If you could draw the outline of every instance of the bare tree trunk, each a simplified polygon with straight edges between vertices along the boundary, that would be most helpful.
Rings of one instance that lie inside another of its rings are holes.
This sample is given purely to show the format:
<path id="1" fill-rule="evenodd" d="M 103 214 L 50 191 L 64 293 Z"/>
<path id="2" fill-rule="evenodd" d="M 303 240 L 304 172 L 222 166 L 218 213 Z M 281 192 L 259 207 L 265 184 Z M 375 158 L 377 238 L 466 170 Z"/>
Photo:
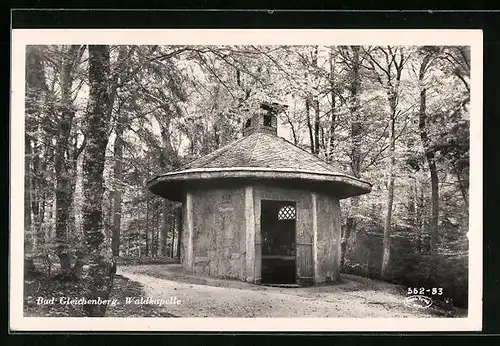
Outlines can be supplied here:
<path id="1" fill-rule="evenodd" d="M 295 127 L 289 116 L 288 112 L 285 112 L 285 114 L 287 121 L 290 126 L 291 131 L 292 133 L 292 137 L 295 145 L 298 145 L 298 140 Z"/>
<path id="2" fill-rule="evenodd" d="M 25 106 L 26 110 L 25 125 L 25 151 L 24 155 L 25 161 L 24 224 L 24 232 L 25 270 L 26 274 L 36 270 L 33 259 L 36 249 L 39 230 L 36 220 L 37 216 L 37 195 L 38 189 L 37 178 L 39 174 L 38 167 L 38 161 L 34 157 L 38 154 L 36 132 L 43 113 L 39 106 L 43 101 L 43 94 L 46 89 L 43 63 L 37 48 L 33 46 L 26 46 L 26 93 Z"/>
<path id="3" fill-rule="evenodd" d="M 319 102 L 317 98 L 316 96 L 313 102 L 315 112 L 314 123 L 314 154 L 318 155 L 319 154 L 320 144 L 320 111 Z"/>
<path id="4" fill-rule="evenodd" d="M 419 83 L 421 87 L 420 94 L 419 121 L 419 128 L 421 141 L 423 146 L 427 162 L 429 167 L 431 179 L 431 209 L 430 232 L 430 252 L 432 260 L 431 271 L 431 275 L 435 275 L 438 235 L 439 213 L 439 187 L 438 176 L 435 157 L 435 153 L 430 144 L 430 139 L 427 132 L 426 95 L 427 89 L 423 86 L 426 71 L 429 64 L 431 56 L 427 55 L 424 59 L 420 68 L 419 75 Z"/>
<path id="5" fill-rule="evenodd" d="M 183 219 L 182 212 L 182 208 L 178 208 L 177 210 L 178 226 L 177 248 L 177 259 L 179 259 L 180 261 L 181 255 L 182 240 L 183 228 L 183 223 L 182 225 Z"/>
<path id="6" fill-rule="evenodd" d="M 370 60 L 371 65 L 374 69 L 378 68 L 377 80 L 387 91 L 387 100 L 390 108 L 388 129 L 389 127 L 388 164 L 387 191 L 386 210 L 383 239 L 383 253 L 381 269 L 381 274 L 383 278 L 388 278 L 390 270 L 390 255 L 392 224 L 392 216 L 394 197 L 394 184 L 395 176 L 394 172 L 396 163 L 395 156 L 395 144 L 396 140 L 395 133 L 395 127 L 399 94 L 399 88 L 403 69 L 406 62 L 403 48 L 387 46 L 387 48 L 378 48 L 385 55 L 386 67 L 382 67 L 372 55 L 366 51 L 365 52 Z"/>
<path id="7" fill-rule="evenodd" d="M 160 206 L 159 208 L 157 203 L 155 203 L 155 209 L 154 216 L 155 214 L 154 234 L 154 257 L 158 257 L 160 252 L 159 253 L 160 247 L 160 240 L 159 242 L 160 236 L 160 230 L 161 226 L 160 213 L 161 208 Z"/>
<path id="8" fill-rule="evenodd" d="M 31 154 L 32 156 L 31 141 L 29 135 L 25 132 L 25 184 L 24 199 L 25 197 L 24 206 L 24 217 L 25 245 L 25 253 L 32 255 L 33 248 L 32 225 L 32 200 L 31 196 L 32 192 L 32 182 L 31 175 L 33 174 L 31 166 Z M 27 127 L 26 132 L 30 131 Z"/>
<path id="9" fill-rule="evenodd" d="M 335 140 L 334 133 L 335 135 L 336 117 L 336 104 L 335 81 L 335 67 L 333 46 L 330 51 L 329 57 L 330 71 L 330 86 L 331 92 L 330 90 L 331 100 L 331 111 L 330 124 L 328 134 L 328 139 L 326 159 L 327 163 L 331 163 L 333 159 L 333 153 Z"/>
<path id="10" fill-rule="evenodd" d="M 137 218 L 138 222 L 136 224 L 136 234 L 139 235 L 140 235 L 140 223 L 142 215 L 141 214 L 141 205 L 139 201 L 137 204 Z M 141 249 L 140 236 L 139 238 L 139 242 L 136 242 L 136 246 L 133 248 L 138 251 L 137 256 L 140 257 L 141 257 Z"/>
<path id="11" fill-rule="evenodd" d="M 157 257 L 157 237 L 158 214 L 158 210 L 156 206 L 156 199 L 153 199 L 152 208 L 152 215 L 151 236 L 151 257 Z"/>
<path id="12" fill-rule="evenodd" d="M 122 179 L 123 142 L 122 138 L 123 134 L 123 126 L 121 117 L 119 117 L 116 123 L 116 136 L 114 144 L 114 179 L 115 181 L 113 195 L 113 226 L 111 247 L 112 247 L 113 256 L 118 257 L 120 248 L 120 239 L 122 204 L 122 195 L 121 188 L 117 186 Z"/>
<path id="13" fill-rule="evenodd" d="M 164 199 L 162 199 L 162 222 L 160 232 L 160 256 L 164 257 L 167 256 L 167 235 L 170 227 L 169 222 L 169 211 L 170 209 L 168 200 Z"/>
<path id="14" fill-rule="evenodd" d="M 33 173 L 31 167 L 31 157 L 32 153 L 30 136 L 26 133 L 30 130 L 27 128 L 25 135 L 25 176 L 24 209 L 24 243 L 25 265 L 25 273 L 30 274 L 34 273 L 36 269 L 33 258 L 34 254 L 34 242 L 32 224 L 32 205 L 31 196 L 32 192 L 31 181 L 32 181 L 31 176 Z"/>
<path id="15" fill-rule="evenodd" d="M 172 258 L 174 257 L 174 253 L 175 235 L 175 231 L 177 224 L 176 226 L 177 221 L 175 216 L 175 212 L 174 210 L 171 220 L 172 220 L 171 225 L 171 232 L 172 236 L 171 243 L 170 256 L 168 256 Z"/>
<path id="16" fill-rule="evenodd" d="M 308 98 L 306 98 L 305 102 L 306 112 L 306 116 L 308 131 L 309 132 L 310 146 L 311 153 L 315 154 L 315 144 L 314 140 L 313 129 L 311 121 L 310 112 L 310 99 Z"/>
<path id="17" fill-rule="evenodd" d="M 145 241 L 146 245 L 145 252 L 145 256 L 148 257 L 150 253 L 149 234 L 149 193 L 150 192 L 146 191 L 146 216 L 145 235 Z"/>
<path id="18" fill-rule="evenodd" d="M 362 126 L 360 116 L 360 101 L 359 96 L 361 85 L 359 70 L 360 61 L 359 56 L 359 47 L 355 46 L 352 46 L 353 57 L 352 64 L 352 81 L 349 89 L 350 93 L 350 104 L 351 126 L 350 130 L 351 134 L 351 170 L 353 175 L 358 178 L 360 177 L 361 165 L 361 155 L 360 150 L 362 130 Z"/>
<path id="19" fill-rule="evenodd" d="M 76 182 L 78 178 L 77 172 L 75 167 L 74 171 L 72 168 L 71 173 L 72 177 L 71 181 L 72 181 L 70 188 L 72 199 L 70 207 L 69 217 L 68 224 L 69 222 L 68 231 L 71 236 L 72 235 L 76 235 L 77 233 L 76 222 L 76 205 L 75 200 Z"/>
<path id="20" fill-rule="evenodd" d="M 69 142 L 75 111 L 72 104 L 72 68 L 77 51 L 78 52 L 79 46 L 74 45 L 70 47 L 68 52 L 64 52 L 63 60 L 60 78 L 62 105 L 55 151 L 54 165 L 56 176 L 56 252 L 59 258 L 61 266 L 61 274 L 63 278 L 69 277 L 71 270 L 70 257 L 68 251 L 68 230 L 70 218 L 70 211 L 73 197 L 72 192 L 73 179 L 77 176 L 70 174 L 70 163 L 66 156 L 69 150 Z"/>
<path id="21" fill-rule="evenodd" d="M 468 189 L 466 185 L 465 185 L 460 173 L 460 171 L 452 163 L 453 167 L 453 170 L 457 179 L 459 185 L 459 189 L 461 193 L 464 203 L 466 209 L 468 212 L 469 206 L 468 193 Z"/>
<path id="22" fill-rule="evenodd" d="M 388 180 L 387 184 L 388 188 L 387 194 L 386 211 L 383 238 L 383 254 L 381 272 L 381 277 L 388 278 L 390 267 L 390 249 L 391 243 L 390 239 L 392 231 L 392 215 L 394 195 L 394 188 L 395 148 L 395 128 L 396 106 L 396 96 L 391 89 L 389 92 L 389 100 L 391 111 L 389 122 L 389 151 Z"/>
<path id="23" fill-rule="evenodd" d="M 317 80 L 317 75 L 315 72 L 314 77 L 315 84 L 314 87 L 316 89 L 312 100 L 314 111 L 314 149 L 313 154 L 318 155 L 319 154 L 320 142 L 320 107 L 319 103 L 317 85 L 316 86 Z M 318 46 L 315 46 L 313 53 L 313 60 L 312 62 L 313 68 L 318 69 Z"/>
<path id="24" fill-rule="evenodd" d="M 352 78 L 349 88 L 349 105 L 351 128 L 350 126 L 351 146 L 351 170 L 353 175 L 358 178 L 361 176 L 361 156 L 360 152 L 361 136 L 362 131 L 359 112 L 360 106 L 359 96 L 361 85 L 359 70 L 360 61 L 359 56 L 359 47 L 355 46 L 351 46 L 352 56 L 351 66 Z M 359 198 L 356 197 L 351 200 L 351 209 L 349 217 L 347 219 L 345 231 L 342 243 L 341 244 L 341 269 L 344 266 L 346 253 L 348 249 L 348 245 L 351 235 L 356 233 L 356 224 L 353 216 L 357 211 L 359 202 Z"/>
<path id="25" fill-rule="evenodd" d="M 170 118 L 165 119 L 157 118 L 157 119 L 160 124 L 162 143 L 162 153 L 160 157 L 160 167 L 164 170 L 170 170 L 179 167 L 180 163 L 178 156 L 178 152 L 175 151 L 171 141 Z M 162 213 L 162 219 L 161 226 L 159 226 L 156 241 L 155 253 L 158 257 L 158 250 L 160 256 L 166 256 L 168 250 L 167 237 L 170 226 L 169 218 L 170 206 L 169 201 L 163 198 L 161 207 Z M 164 104 L 161 106 L 165 112 L 170 112 L 170 109 Z"/>
<path id="26" fill-rule="evenodd" d="M 100 46 L 89 45 L 89 110 L 85 122 L 85 131 L 87 138 L 87 143 L 83 160 L 83 172 L 84 176 L 83 185 L 84 196 L 83 211 L 83 226 L 89 259 L 89 277 L 86 295 L 86 299 L 93 300 L 98 299 L 107 300 L 111 291 L 114 275 L 116 271 L 116 263 L 112 261 L 112 255 L 108 250 L 104 241 L 102 207 L 104 190 L 103 181 L 103 175 L 105 159 L 105 152 L 108 140 L 108 128 L 109 124 L 108 111 L 110 104 L 108 89 L 110 69 L 109 47 L 104 45 Z M 83 305 L 83 310 L 86 316 L 93 316 L 100 317 L 104 316 L 107 306 L 106 304 L 88 304 Z"/>
<path id="27" fill-rule="evenodd" d="M 41 145 L 40 140 L 36 139 L 33 151 L 32 166 L 33 164 L 33 172 L 32 183 L 31 183 L 33 195 L 31 200 L 32 204 L 32 209 L 34 225 L 35 241 L 35 249 L 45 244 L 45 235 L 43 231 L 42 226 L 40 208 L 40 203 L 43 199 L 44 187 L 43 180 L 43 171 L 41 168 Z M 38 131 L 41 131 L 39 126 Z"/>

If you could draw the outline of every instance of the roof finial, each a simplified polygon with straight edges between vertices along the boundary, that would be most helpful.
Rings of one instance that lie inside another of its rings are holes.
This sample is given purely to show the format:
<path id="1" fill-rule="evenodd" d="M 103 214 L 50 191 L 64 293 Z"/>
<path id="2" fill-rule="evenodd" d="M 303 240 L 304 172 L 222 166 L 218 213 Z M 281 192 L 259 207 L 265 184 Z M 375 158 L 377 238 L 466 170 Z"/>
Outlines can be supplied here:
<path id="1" fill-rule="evenodd" d="M 245 122 L 243 130 L 243 135 L 248 136 L 254 133 L 267 133 L 277 135 L 277 120 L 276 115 L 278 109 L 272 104 L 265 102 L 260 102 L 259 107 L 253 110 L 252 114 Z"/>

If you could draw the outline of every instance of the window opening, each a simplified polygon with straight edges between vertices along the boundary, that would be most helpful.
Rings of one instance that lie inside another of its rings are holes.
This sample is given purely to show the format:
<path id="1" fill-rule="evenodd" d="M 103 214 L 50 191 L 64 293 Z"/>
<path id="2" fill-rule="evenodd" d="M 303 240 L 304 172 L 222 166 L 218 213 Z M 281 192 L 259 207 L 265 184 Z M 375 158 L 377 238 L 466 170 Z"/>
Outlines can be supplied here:
<path id="1" fill-rule="evenodd" d="M 264 126 L 272 127 L 272 119 L 271 115 L 264 115 Z"/>
<path id="2" fill-rule="evenodd" d="M 288 205 L 280 208 L 278 212 L 278 220 L 291 220 L 295 219 L 296 215 L 296 212 L 294 206 L 290 205 Z"/>

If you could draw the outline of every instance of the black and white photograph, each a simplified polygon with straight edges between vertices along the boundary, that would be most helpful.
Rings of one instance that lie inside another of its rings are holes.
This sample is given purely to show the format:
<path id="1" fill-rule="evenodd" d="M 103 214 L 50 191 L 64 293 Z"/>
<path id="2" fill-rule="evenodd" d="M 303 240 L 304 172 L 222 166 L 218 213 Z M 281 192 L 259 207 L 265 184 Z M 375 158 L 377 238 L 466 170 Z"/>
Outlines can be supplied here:
<path id="1" fill-rule="evenodd" d="M 481 329 L 482 235 L 481 207 L 482 73 L 482 34 L 471 30 L 14 30 L 12 55 L 10 312 L 11 328 L 21 330 L 124 330 L 147 331 L 203 330 L 268 331 L 448 331 Z"/>

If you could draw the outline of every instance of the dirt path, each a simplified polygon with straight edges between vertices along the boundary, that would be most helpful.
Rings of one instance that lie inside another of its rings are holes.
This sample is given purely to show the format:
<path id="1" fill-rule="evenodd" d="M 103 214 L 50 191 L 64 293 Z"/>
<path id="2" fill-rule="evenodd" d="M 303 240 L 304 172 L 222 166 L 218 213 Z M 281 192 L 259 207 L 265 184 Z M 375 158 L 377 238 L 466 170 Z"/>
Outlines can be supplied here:
<path id="1" fill-rule="evenodd" d="M 144 274 L 146 270 L 151 270 L 151 266 L 135 266 L 118 268 L 118 274 L 144 285 L 144 289 L 148 297 L 152 299 L 162 299 L 166 301 L 180 300 L 180 304 L 163 305 L 167 312 L 180 317 L 429 317 L 429 311 L 406 307 L 403 303 L 404 296 L 378 288 L 349 291 L 343 291 L 343 286 L 321 286 L 305 288 L 288 288 L 266 287 L 237 282 L 231 282 L 225 287 L 217 287 L 217 285 L 204 285 L 185 282 L 175 281 Z M 169 271 L 164 267 L 158 266 L 155 271 Z"/>

